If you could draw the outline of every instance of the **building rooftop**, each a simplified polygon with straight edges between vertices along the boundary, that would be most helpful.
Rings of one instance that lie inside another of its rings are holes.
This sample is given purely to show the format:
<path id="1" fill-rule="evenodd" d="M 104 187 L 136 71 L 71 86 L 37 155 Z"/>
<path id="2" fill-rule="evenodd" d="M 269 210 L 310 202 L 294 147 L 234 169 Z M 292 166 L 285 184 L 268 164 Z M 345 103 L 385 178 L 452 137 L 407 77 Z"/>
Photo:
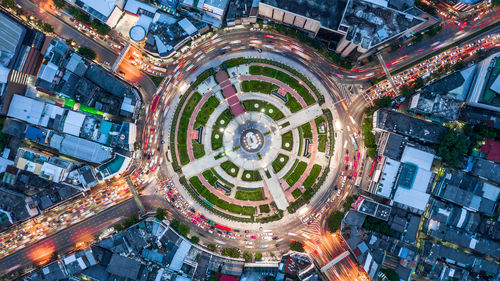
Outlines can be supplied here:
<path id="1" fill-rule="evenodd" d="M 374 115 L 374 128 L 379 130 L 397 133 L 422 142 L 429 143 L 439 143 L 439 136 L 446 131 L 446 128 L 438 124 L 433 123 L 417 118 L 412 117 L 404 114 L 386 109 L 378 109 Z"/>
<path id="2" fill-rule="evenodd" d="M 433 119 L 445 122 L 453 121 L 457 120 L 459 115 L 462 103 L 446 96 L 437 94 L 435 95 L 422 93 L 418 93 L 411 98 L 409 109 L 417 113 L 423 114 L 427 116 L 431 119 Z"/>
<path id="3" fill-rule="evenodd" d="M 349 28 L 347 39 L 348 37 L 356 44 L 360 44 L 364 49 L 368 49 L 401 34 L 406 31 L 426 21 L 412 15 L 379 5 L 375 4 L 375 1 L 367 1 L 351 1 L 349 0 L 340 24 Z"/>
<path id="4" fill-rule="evenodd" d="M 489 160 L 495 162 L 500 163 L 500 141 L 496 141 L 492 139 L 487 139 L 485 143 L 481 148 L 480 152 L 487 155 L 487 160 Z"/>
<path id="5" fill-rule="evenodd" d="M 474 76 L 476 69 L 476 65 L 471 66 L 471 67 L 458 71 L 452 73 L 424 87 L 424 91 L 427 91 L 439 95 L 447 95 L 454 99 L 461 101 L 465 101 L 472 85 L 473 84 Z"/>
<path id="6" fill-rule="evenodd" d="M 341 21 L 345 9 L 348 1 L 346 0 L 320 0 L 316 1 L 312 0 L 308 0 L 304 1 L 300 0 L 261 0 L 260 2 L 277 8 L 291 12 L 301 16 L 319 21 L 322 27 L 333 30 L 337 30 Z"/>
<path id="7" fill-rule="evenodd" d="M 393 133 L 389 133 L 385 142 L 385 146 L 382 155 L 391 159 L 396 160 L 400 160 L 402 154 L 403 148 L 404 142 L 405 144 L 404 137 L 398 134 Z"/>
<path id="8" fill-rule="evenodd" d="M 141 263 L 138 262 L 130 258 L 122 256 L 117 254 L 113 254 L 109 263 L 107 267 L 107 272 L 120 277 L 127 278 L 132 280 L 136 280 L 141 270 Z"/>
<path id="9" fill-rule="evenodd" d="M 24 37 L 26 33 L 26 29 L 23 25 L 19 23 L 9 16 L 2 11 L 0 11 L 0 65 L 10 68 L 12 67 Z"/>
<path id="10" fill-rule="evenodd" d="M 500 184 L 500 164 L 495 162 L 483 159 L 477 158 L 472 169 L 472 174 L 481 178 Z"/>

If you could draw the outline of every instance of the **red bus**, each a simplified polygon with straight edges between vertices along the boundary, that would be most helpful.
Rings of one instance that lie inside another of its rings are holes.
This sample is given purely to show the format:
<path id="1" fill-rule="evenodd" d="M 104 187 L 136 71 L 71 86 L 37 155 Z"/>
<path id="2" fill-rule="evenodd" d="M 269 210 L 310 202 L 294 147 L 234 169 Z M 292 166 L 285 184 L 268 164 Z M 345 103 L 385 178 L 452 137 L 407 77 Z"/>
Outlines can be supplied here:
<path id="1" fill-rule="evenodd" d="M 160 96 L 158 94 L 154 99 L 154 100 L 151 107 L 151 112 L 154 112 L 156 110 L 159 100 Z"/>
<path id="2" fill-rule="evenodd" d="M 217 224 L 214 226 L 219 229 L 227 231 L 231 231 L 231 228 L 227 227 Z"/>

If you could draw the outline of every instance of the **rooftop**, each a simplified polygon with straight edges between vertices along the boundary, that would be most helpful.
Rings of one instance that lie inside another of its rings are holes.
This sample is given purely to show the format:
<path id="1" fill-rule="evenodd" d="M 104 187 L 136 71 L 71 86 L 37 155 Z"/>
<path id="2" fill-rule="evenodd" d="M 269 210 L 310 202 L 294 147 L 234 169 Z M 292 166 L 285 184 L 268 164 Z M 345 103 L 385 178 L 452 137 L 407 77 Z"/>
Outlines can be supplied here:
<path id="1" fill-rule="evenodd" d="M 26 28 L 22 25 L 6 14 L 2 10 L 0 13 L 0 65 L 11 68 L 14 61 L 15 57 L 19 49 L 23 39 L 26 32 Z"/>
<path id="2" fill-rule="evenodd" d="M 349 1 L 342 19 L 341 25 L 349 27 L 348 38 L 352 39 L 353 43 L 360 44 L 364 49 L 368 49 L 396 36 L 424 22 L 424 20 L 415 16 L 389 8 L 375 4 L 374 1 Z"/>
<path id="3" fill-rule="evenodd" d="M 113 254 L 107 268 L 107 272 L 117 276 L 126 278 L 134 280 L 138 278 L 141 268 L 141 264 L 133 259 L 122 256 L 117 254 Z"/>
<path id="4" fill-rule="evenodd" d="M 446 96 L 437 94 L 435 95 L 419 93 L 412 97 L 409 109 L 418 113 L 424 114 L 428 116 L 432 119 L 437 119 L 445 122 L 457 120 L 459 115 L 462 103 Z"/>
<path id="5" fill-rule="evenodd" d="M 261 3 L 294 13 L 301 16 L 319 21 L 322 27 L 337 31 L 338 28 L 348 1 L 346 0 L 320 0 L 316 1 L 312 0 L 261 0 L 260 3 Z"/>
<path id="6" fill-rule="evenodd" d="M 374 115 L 374 128 L 379 130 L 397 133 L 408 137 L 417 140 L 427 143 L 439 143 L 439 136 L 446 131 L 446 128 L 441 125 L 429 122 L 422 119 L 411 117 L 402 113 L 397 112 L 386 109 L 378 109 Z"/>
<path id="7" fill-rule="evenodd" d="M 483 178 L 489 180 L 498 184 L 500 183 L 500 164 L 495 162 L 483 159 L 478 158 L 475 163 L 472 169 L 472 174 L 481 178 Z"/>

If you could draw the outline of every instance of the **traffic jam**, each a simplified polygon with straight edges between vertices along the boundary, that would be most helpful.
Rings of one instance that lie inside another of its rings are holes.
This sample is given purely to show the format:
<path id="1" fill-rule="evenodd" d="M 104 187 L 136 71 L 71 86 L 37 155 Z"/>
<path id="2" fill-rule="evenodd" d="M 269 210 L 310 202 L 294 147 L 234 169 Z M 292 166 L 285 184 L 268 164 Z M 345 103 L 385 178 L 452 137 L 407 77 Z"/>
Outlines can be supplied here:
<path id="1" fill-rule="evenodd" d="M 398 88 L 405 86 L 410 86 L 414 81 L 420 77 L 424 79 L 428 77 L 439 69 L 448 65 L 452 65 L 459 61 L 465 60 L 480 51 L 485 51 L 490 48 L 500 46 L 499 40 L 500 34 L 496 34 L 492 35 L 488 35 L 471 43 L 463 44 L 452 48 L 424 61 L 409 69 L 399 73 L 393 76 L 393 80 Z M 375 100 L 382 96 L 396 96 L 387 78 L 379 83 L 371 87 L 365 91 L 366 97 L 370 100 Z M 388 67 L 394 63 L 388 63 L 387 65 Z"/>
<path id="2" fill-rule="evenodd" d="M 168 179 L 158 185 L 165 194 L 165 199 L 181 214 L 188 220 L 196 226 L 209 233 L 217 236 L 223 239 L 238 239 L 246 241 L 246 248 L 254 248 L 255 240 L 274 241 L 279 241 L 283 240 L 276 236 L 269 230 L 264 230 L 255 233 L 248 230 L 242 231 L 218 224 L 206 217 L 194 209 L 194 208 L 178 191 L 171 179 Z M 258 248 L 267 248 L 267 245 L 262 245 Z M 224 242 L 218 241 L 219 244 L 225 244 Z"/>

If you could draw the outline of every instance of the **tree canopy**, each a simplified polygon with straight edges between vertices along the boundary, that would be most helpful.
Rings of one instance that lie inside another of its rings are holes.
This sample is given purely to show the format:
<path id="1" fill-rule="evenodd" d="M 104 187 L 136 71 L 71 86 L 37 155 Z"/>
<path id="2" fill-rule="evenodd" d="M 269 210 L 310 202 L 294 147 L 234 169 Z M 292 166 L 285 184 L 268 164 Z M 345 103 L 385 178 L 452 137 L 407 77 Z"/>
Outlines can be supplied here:
<path id="1" fill-rule="evenodd" d="M 89 48 L 85 47 L 81 46 L 83 47 L 78 48 L 77 53 L 78 53 L 84 57 L 88 59 L 93 60 L 96 58 L 96 54 L 95 51 Z"/>
<path id="2" fill-rule="evenodd" d="M 292 250 L 298 252 L 304 252 L 304 248 L 302 244 L 303 243 L 301 243 L 297 241 L 294 241 L 290 243 L 290 250 Z"/>
<path id="3" fill-rule="evenodd" d="M 455 130 L 451 129 L 439 136 L 440 142 L 437 152 L 437 155 L 441 157 L 445 163 L 452 167 L 456 167 L 458 165 L 461 158 L 468 150 L 470 144 L 470 140 L 465 135 Z"/>

